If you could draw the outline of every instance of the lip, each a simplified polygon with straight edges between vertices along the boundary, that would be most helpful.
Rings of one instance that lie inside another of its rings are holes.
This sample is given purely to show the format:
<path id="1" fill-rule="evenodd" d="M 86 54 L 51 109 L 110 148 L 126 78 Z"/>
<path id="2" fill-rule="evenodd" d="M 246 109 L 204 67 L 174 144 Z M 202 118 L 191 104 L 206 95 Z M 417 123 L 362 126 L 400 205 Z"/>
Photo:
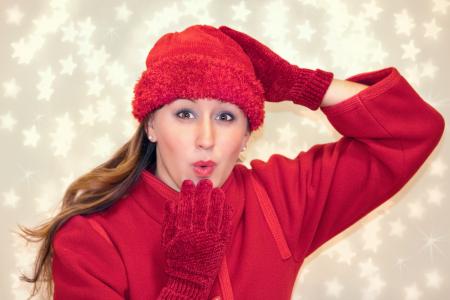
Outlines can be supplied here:
<path id="1" fill-rule="evenodd" d="M 217 164 L 214 161 L 210 160 L 206 161 L 198 161 L 193 164 L 193 165 L 197 167 L 203 166 L 207 166 L 209 167 L 214 166 Z"/>
<path id="2" fill-rule="evenodd" d="M 197 176 L 202 177 L 207 177 L 211 175 L 215 168 L 216 164 L 214 161 L 208 160 L 210 161 L 198 161 L 195 163 L 193 165 L 194 172 L 195 172 Z"/>

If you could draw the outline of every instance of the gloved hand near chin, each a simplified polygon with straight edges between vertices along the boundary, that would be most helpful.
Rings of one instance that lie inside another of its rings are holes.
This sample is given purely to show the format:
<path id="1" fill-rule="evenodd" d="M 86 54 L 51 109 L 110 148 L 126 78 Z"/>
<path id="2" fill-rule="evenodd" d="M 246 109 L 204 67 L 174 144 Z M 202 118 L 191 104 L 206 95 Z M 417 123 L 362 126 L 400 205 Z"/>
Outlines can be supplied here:
<path id="1" fill-rule="evenodd" d="M 231 239 L 231 219 L 233 211 L 231 204 L 226 201 L 224 191 L 219 188 L 212 188 L 212 182 L 208 179 L 203 179 L 195 186 L 192 180 L 183 181 L 180 193 L 180 197 L 177 202 L 167 201 L 165 207 L 165 213 L 162 231 L 162 246 L 166 255 L 166 272 L 169 278 L 167 283 L 161 292 L 158 299 L 206 299 L 218 272 Z"/>
<path id="2" fill-rule="evenodd" d="M 333 73 L 318 69 L 314 70 L 299 67 L 290 63 L 275 53 L 269 48 L 250 36 L 246 34 L 230 28 L 226 26 L 221 26 L 217 28 L 237 42 L 249 57 L 253 65 L 257 77 L 261 82 L 265 91 L 266 100 L 272 102 L 279 102 L 285 100 L 291 100 L 295 103 L 305 106 L 316 111 L 319 107 L 327 90 L 333 79 Z"/>

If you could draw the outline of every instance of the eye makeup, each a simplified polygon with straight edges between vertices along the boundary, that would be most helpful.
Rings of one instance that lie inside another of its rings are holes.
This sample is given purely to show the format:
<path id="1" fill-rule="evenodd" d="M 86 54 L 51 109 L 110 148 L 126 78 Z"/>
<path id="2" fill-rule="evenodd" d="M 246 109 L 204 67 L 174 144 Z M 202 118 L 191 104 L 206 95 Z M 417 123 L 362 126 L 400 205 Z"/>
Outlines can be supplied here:
<path id="1" fill-rule="evenodd" d="M 192 110 L 184 108 L 180 109 L 177 109 L 175 113 L 175 116 L 178 118 L 182 119 L 186 119 L 187 118 L 182 117 L 180 117 L 180 114 L 182 114 L 185 116 L 188 114 L 196 115 L 195 114 Z M 222 121 L 230 122 L 234 121 L 236 117 L 235 116 L 234 114 L 228 111 L 222 111 L 218 114 L 221 115 L 227 115 L 230 117 Z"/>

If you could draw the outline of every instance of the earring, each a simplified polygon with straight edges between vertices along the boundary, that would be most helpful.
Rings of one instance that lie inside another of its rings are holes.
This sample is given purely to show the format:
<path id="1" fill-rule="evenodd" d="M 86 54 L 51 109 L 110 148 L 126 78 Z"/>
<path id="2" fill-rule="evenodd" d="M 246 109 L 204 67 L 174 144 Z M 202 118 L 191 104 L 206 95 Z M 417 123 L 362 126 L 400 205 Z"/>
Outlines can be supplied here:
<path id="1" fill-rule="evenodd" d="M 241 151 L 241 152 L 246 150 L 246 148 L 248 147 L 244 146 Z"/>
<path id="2" fill-rule="evenodd" d="M 153 137 L 149 135 L 148 137 L 152 143 L 153 141 L 154 143 Z"/>

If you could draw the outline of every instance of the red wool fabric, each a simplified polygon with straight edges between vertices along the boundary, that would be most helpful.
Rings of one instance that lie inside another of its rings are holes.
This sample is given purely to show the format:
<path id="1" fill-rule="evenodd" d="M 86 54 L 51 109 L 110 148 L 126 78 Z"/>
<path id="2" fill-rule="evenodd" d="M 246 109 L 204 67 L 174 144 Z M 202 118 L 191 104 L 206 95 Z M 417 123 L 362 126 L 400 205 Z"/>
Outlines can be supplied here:
<path id="1" fill-rule="evenodd" d="M 249 131 L 255 131 L 263 124 L 265 112 L 264 107 L 265 100 L 272 101 L 274 95 L 264 95 L 264 89 L 260 81 L 256 76 L 252 62 L 237 42 L 215 27 L 207 25 L 193 25 L 180 32 L 167 33 L 158 40 L 148 54 L 146 61 L 146 69 L 136 83 L 134 89 L 134 98 L 132 102 L 132 114 L 141 123 L 150 112 L 177 99 L 213 98 L 236 105 L 245 113 L 249 121 Z M 277 97 L 284 97 L 288 99 L 297 99 L 300 104 L 312 110 L 317 110 L 321 103 L 324 95 L 332 80 L 334 74 L 319 69 L 313 70 L 283 65 L 284 66 L 270 71 L 272 76 L 279 79 L 274 81 L 274 87 L 270 90 L 275 93 Z M 289 92 L 283 92 L 287 87 L 291 88 Z"/>
<path id="2" fill-rule="evenodd" d="M 158 40 L 148 54 L 146 61 L 146 69 L 141 75 L 134 88 L 134 98 L 132 102 L 132 114 L 140 123 L 152 111 L 177 99 L 188 99 L 209 98 L 220 99 L 234 104 L 241 108 L 248 118 L 251 131 L 255 130 L 262 125 L 264 118 L 264 90 L 255 75 L 251 61 L 245 53 L 235 41 L 213 26 L 205 25 L 193 25 L 180 32 L 167 33 Z"/>
<path id="3" fill-rule="evenodd" d="M 222 268 L 206 300 L 219 295 L 223 299 L 290 299 L 294 283 L 304 259 L 332 238 L 349 227 L 397 193 L 411 179 L 437 146 L 444 132 L 445 123 L 442 115 L 421 98 L 395 67 L 354 75 L 346 80 L 370 85 L 366 89 L 338 104 L 320 108 L 331 124 L 343 136 L 336 141 L 324 144 L 318 144 L 292 158 L 275 153 L 266 161 L 256 159 L 251 161 L 251 169 L 238 163 L 222 187 L 234 210 L 232 218 L 232 243 L 225 256 Z M 161 228 L 165 201 L 178 198 L 178 193 L 149 172 L 145 170 L 129 193 L 107 210 L 87 216 L 75 216 L 65 223 L 56 234 L 53 244 L 54 255 L 52 268 L 55 286 L 54 299 L 116 300 L 121 299 L 157 299 L 169 279 L 164 271 L 165 256 L 161 246 Z M 258 183 L 259 189 L 254 189 L 253 180 Z"/>

